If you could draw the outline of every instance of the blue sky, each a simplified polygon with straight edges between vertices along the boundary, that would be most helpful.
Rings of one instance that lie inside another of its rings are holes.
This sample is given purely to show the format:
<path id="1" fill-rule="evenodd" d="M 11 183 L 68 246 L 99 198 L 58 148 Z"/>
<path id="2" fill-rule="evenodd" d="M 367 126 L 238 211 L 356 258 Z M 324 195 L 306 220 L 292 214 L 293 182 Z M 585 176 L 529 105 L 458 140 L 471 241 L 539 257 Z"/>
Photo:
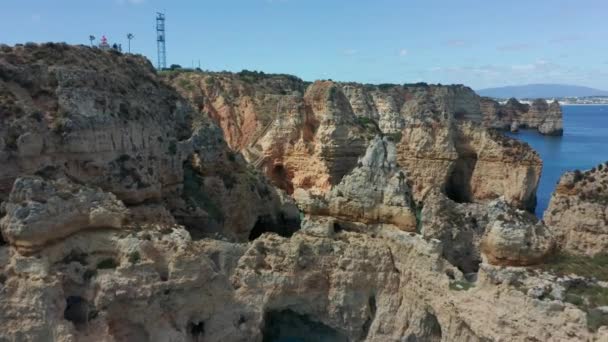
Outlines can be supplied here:
<path id="1" fill-rule="evenodd" d="M 26 42 L 60 41 L 87 44 L 89 35 L 107 35 L 110 41 L 126 44 L 126 32 L 136 35 L 131 49 L 147 56 L 156 64 L 155 11 L 166 11 L 168 62 L 189 66 L 200 63 L 203 69 L 237 71 L 245 69 L 294 74 L 306 80 L 323 79 L 377 83 L 399 83 L 425 81 L 436 83 L 463 83 L 477 89 L 486 87 L 530 83 L 566 83 L 608 89 L 608 0 L 310 0 L 1 0 L 3 17 L 0 23 L 0 42 L 10 44 Z"/>

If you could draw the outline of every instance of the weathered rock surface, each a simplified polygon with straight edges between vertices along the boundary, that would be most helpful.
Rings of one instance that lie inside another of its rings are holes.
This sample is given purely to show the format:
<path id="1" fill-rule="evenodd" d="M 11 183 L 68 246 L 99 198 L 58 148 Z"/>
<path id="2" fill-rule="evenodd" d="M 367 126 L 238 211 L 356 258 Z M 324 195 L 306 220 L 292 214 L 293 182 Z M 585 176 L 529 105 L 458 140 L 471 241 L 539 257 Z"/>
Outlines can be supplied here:
<path id="1" fill-rule="evenodd" d="M 500 104 L 493 100 L 488 98 L 481 98 L 481 109 L 484 114 L 484 122 L 486 126 L 491 127 L 505 129 L 509 128 L 513 131 L 517 131 L 518 128 L 536 128 L 541 134 L 550 135 L 563 135 L 563 115 L 561 107 L 558 102 L 554 101 L 549 105 L 545 99 L 538 99 L 529 104 L 524 104 L 513 98 L 508 100 L 505 104 Z"/>
<path id="2" fill-rule="evenodd" d="M 2 193 L 0 256 L 0 341 L 260 341 L 300 338 L 313 341 L 600 341 L 608 338 L 608 330 L 583 308 L 545 295 L 568 288 L 555 276 L 508 265 L 540 262 L 550 242 L 542 225 L 511 206 L 522 204 L 529 184 L 516 177 L 499 187 L 498 179 L 506 175 L 497 165 L 527 172 L 534 182 L 535 153 L 469 123 L 454 122 L 450 112 L 444 117 L 434 108 L 465 107 L 466 103 L 442 102 L 441 88 L 432 104 L 421 101 L 411 103 L 424 131 L 439 134 L 433 141 L 414 131 L 399 137 L 397 130 L 380 138 L 374 121 L 358 120 L 340 84 L 317 81 L 304 92 L 295 88 L 291 103 L 283 85 L 254 73 L 244 73 L 237 84 L 230 74 L 221 87 L 203 78 L 200 84 L 220 93 L 214 100 L 197 98 L 202 109 L 224 108 L 211 115 L 221 124 L 221 129 L 161 82 L 144 59 L 81 47 L 28 45 L 14 48 L 0 47 L 0 157 L 6 168 L 0 169 L 8 193 Z M 423 174 L 416 163 L 402 164 L 403 146 L 438 153 L 418 160 L 423 165 L 442 153 L 446 145 L 457 160 L 472 150 L 480 157 L 469 178 L 460 176 L 467 167 L 452 167 L 459 175 L 442 183 L 432 178 L 424 197 L 410 186 Z M 281 107 L 290 103 L 289 115 L 274 117 L 262 131 L 241 129 L 241 111 L 268 113 L 254 108 L 276 93 Z M 286 190 L 291 188 L 305 215 L 301 231 L 297 231 L 300 213 L 289 195 L 274 188 L 223 141 L 222 132 L 234 128 L 230 143 L 233 148 L 245 141 L 243 152 Z M 40 110 L 53 119 L 60 108 L 64 120 L 80 124 L 59 133 L 47 127 L 55 121 L 29 114 Z M 461 196 L 456 184 L 471 191 L 473 203 L 456 203 L 443 193 Z M 124 115 L 100 104 L 115 102 L 134 106 L 136 115 Z M 57 70 L 72 70 L 69 78 L 45 82 Z M 267 87 L 257 94 L 249 84 L 260 81 Z M 396 129 L 400 122 L 387 119 L 382 129 Z M 484 177 L 499 190 L 484 189 Z M 143 138 L 145 143 L 130 142 L 131 137 Z M 132 127 L 141 131 L 121 131 L 119 127 Z M 93 163 L 99 175 L 85 166 Z M 426 91 L 414 96 L 434 97 Z M 506 191 L 506 183 L 519 189 Z M 282 82 L 300 84 L 287 77 Z"/>
<path id="3" fill-rule="evenodd" d="M 341 225 L 352 224 L 377 225 L 394 227 L 406 231 L 416 231 L 415 207 L 405 171 L 396 167 L 396 151 L 395 144 L 386 138 L 376 137 L 370 144 L 364 156 L 359 160 L 358 165 L 352 172 L 343 177 L 342 181 L 337 185 L 325 196 L 316 196 L 300 188 L 293 194 L 302 211 L 309 215 L 334 217 Z"/>
<path id="4" fill-rule="evenodd" d="M 294 77 L 286 76 L 269 76 L 257 73 L 217 74 L 182 73 L 168 78 L 170 82 L 199 107 L 202 112 L 208 113 L 223 129 L 229 145 L 242 153 L 253 165 L 262 169 L 267 176 L 288 193 L 300 188 L 319 193 L 326 192 L 354 167 L 359 156 L 365 151 L 367 140 L 374 134 L 368 132 L 370 128 L 359 124 L 338 84 L 328 81 L 319 81 L 309 85 Z"/>
<path id="5" fill-rule="evenodd" d="M 528 209 L 534 208 L 536 204 L 535 194 L 540 176 L 542 162 L 538 154 L 527 145 L 494 132 L 483 129 L 472 123 L 437 122 L 433 123 L 415 122 L 407 125 L 403 132 L 403 136 L 397 147 L 397 162 L 410 172 L 416 199 L 421 200 L 431 190 L 440 189 L 456 202 L 480 202 L 489 201 L 502 196 L 512 205 Z"/>
<path id="6" fill-rule="evenodd" d="M 554 237 L 548 228 L 529 213 L 519 210 L 510 210 L 504 203 L 496 202 L 489 205 L 490 223 L 482 240 L 481 245 L 482 256 L 486 259 L 488 264 L 503 266 L 524 266 L 543 263 L 554 250 L 555 246 Z"/>
<path id="7" fill-rule="evenodd" d="M 43 176 L 60 173 L 81 184 L 86 184 L 112 193 L 127 205 L 164 202 L 180 221 L 199 234 L 221 233 L 233 240 L 246 241 L 256 222 L 263 220 L 269 225 L 279 223 L 282 214 L 280 197 L 263 178 L 255 174 L 242 158 L 227 147 L 220 130 L 206 117 L 197 112 L 172 89 L 159 80 L 152 65 L 144 57 L 101 51 L 85 47 L 71 47 L 64 44 L 29 45 L 11 48 L 5 46 L 0 49 L 0 141 L 0 164 L 0 201 L 6 200 L 16 178 L 20 176 L 38 174 Z M 238 207 L 238 214 L 227 215 Z"/>
<path id="8" fill-rule="evenodd" d="M 77 185 L 64 178 L 56 181 L 47 181 L 37 177 L 27 177 L 16 179 L 13 189 L 5 206 L 6 214 L 0 221 L 0 227 L 4 239 L 21 251 L 28 251 L 42 248 L 47 244 L 53 241 L 59 240 L 83 230 L 98 229 L 120 229 L 126 216 L 126 207 L 112 194 L 104 193 L 99 190 Z"/>
<path id="9" fill-rule="evenodd" d="M 374 134 L 382 132 L 397 143 L 397 163 L 413 175 L 415 199 L 421 200 L 431 187 L 438 187 L 447 192 L 460 193 L 458 201 L 486 201 L 502 196 L 516 206 L 530 209 L 535 206 L 535 193 L 541 166 L 538 156 L 527 146 L 488 131 L 469 122 L 478 122 L 491 127 L 482 116 L 479 97 L 469 88 L 462 86 L 386 85 L 380 86 L 366 86 L 354 83 L 315 82 L 309 85 L 292 77 L 245 73 L 234 74 L 179 73 L 166 78 L 205 112 L 218 113 L 214 116 L 229 138 L 234 132 L 233 125 L 248 133 L 228 141 L 232 147 L 241 151 L 255 166 L 259 166 L 274 183 L 290 193 L 299 188 L 321 195 L 326 193 L 353 169 L 357 160 Z"/>
<path id="10" fill-rule="evenodd" d="M 601 164 L 591 170 L 570 172 L 563 175 L 558 184 L 547 209 L 544 214 L 544 220 L 554 233 L 561 248 L 567 252 L 592 256 L 601 253 L 608 253 L 608 164 Z"/>

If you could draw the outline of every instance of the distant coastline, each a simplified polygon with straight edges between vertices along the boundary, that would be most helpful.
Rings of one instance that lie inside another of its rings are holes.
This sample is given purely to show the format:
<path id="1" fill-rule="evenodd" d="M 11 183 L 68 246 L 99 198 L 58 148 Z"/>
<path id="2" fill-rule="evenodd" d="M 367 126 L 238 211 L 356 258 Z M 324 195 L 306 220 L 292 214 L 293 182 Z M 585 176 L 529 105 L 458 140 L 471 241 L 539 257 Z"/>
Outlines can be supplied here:
<path id="1" fill-rule="evenodd" d="M 608 105 L 608 97 L 554 97 L 550 98 L 543 98 L 550 103 L 556 101 L 562 106 L 566 105 L 587 106 L 603 106 Z M 522 98 L 517 100 L 521 103 L 530 104 L 536 99 L 528 98 Z M 509 99 L 501 98 L 494 98 L 494 100 L 502 104 L 506 103 Z"/>

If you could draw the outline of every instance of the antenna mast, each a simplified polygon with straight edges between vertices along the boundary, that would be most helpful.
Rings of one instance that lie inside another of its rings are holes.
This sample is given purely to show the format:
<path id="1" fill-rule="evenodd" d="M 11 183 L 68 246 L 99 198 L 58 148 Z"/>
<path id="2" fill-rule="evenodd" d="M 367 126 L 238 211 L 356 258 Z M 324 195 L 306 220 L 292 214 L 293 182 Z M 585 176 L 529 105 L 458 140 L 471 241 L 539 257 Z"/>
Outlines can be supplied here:
<path id="1" fill-rule="evenodd" d="M 160 70 L 166 69 L 166 46 L 165 23 L 165 13 L 157 12 L 156 22 L 157 40 L 157 46 L 158 60 L 157 58 L 158 63 L 157 68 Z"/>

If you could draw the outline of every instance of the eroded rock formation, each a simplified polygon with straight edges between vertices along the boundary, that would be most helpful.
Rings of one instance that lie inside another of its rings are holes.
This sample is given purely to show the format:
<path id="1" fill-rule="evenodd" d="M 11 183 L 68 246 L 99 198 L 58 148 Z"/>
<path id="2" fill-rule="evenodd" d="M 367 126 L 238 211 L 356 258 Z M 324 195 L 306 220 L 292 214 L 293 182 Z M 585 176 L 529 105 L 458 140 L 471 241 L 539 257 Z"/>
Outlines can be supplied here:
<path id="1" fill-rule="evenodd" d="M 352 172 L 348 174 L 325 196 L 312 194 L 305 190 L 299 189 L 294 193 L 294 197 L 302 211 L 308 214 L 316 216 L 329 216 L 334 218 L 339 226 L 352 225 L 362 225 L 366 227 L 379 225 L 392 227 L 405 231 L 415 231 L 417 226 L 415 214 L 415 206 L 406 172 L 396 166 L 396 151 L 395 144 L 388 139 L 376 137 L 371 143 L 364 156 L 359 160 L 358 165 Z"/>
<path id="2" fill-rule="evenodd" d="M 591 308 L 564 302 L 563 292 L 575 281 L 562 282 L 557 276 L 535 268 L 509 267 L 542 263 L 553 247 L 545 226 L 514 206 L 523 206 L 530 187 L 535 187 L 538 157 L 526 146 L 520 146 L 471 123 L 438 114 L 433 106 L 450 106 L 452 102 L 427 105 L 422 101 L 413 109 L 420 127 L 403 124 L 403 135 L 389 119 L 381 126 L 357 118 L 339 84 L 318 81 L 304 91 L 297 80 L 285 78 L 278 84 L 264 78 L 265 89 L 255 93 L 249 84 L 260 74 L 244 74 L 242 81 L 199 79 L 200 85 L 219 92 L 215 98 L 190 98 L 200 112 L 162 83 L 144 58 L 80 47 L 50 44 L 0 48 L 0 157 L 3 164 L 0 215 L 0 341 L 262 341 L 291 338 L 315 341 L 594 341 L 608 338 L 608 331 Z M 259 128 L 260 119 L 246 119 L 246 113 L 267 113 L 254 108 L 275 95 L 288 110 Z M 434 154 L 407 165 L 404 145 L 412 151 L 450 152 L 445 176 L 429 166 Z M 232 148 L 240 150 L 295 198 L 275 188 L 223 140 L 222 131 L 227 135 Z M 497 165 L 515 170 L 510 190 L 498 180 L 506 174 Z M 473 152 L 479 157 L 474 165 L 458 162 Z M 474 201 L 458 203 L 446 196 L 449 188 L 456 199 L 468 196 Z M 218 128 L 203 111 L 222 108 L 209 114 L 222 126 Z M 416 184 L 425 184 L 429 191 L 416 191 Z M 258 127 L 253 130 L 243 128 L 243 121 Z M 120 111 L 120 103 L 134 110 Z M 484 178 L 494 189 L 485 188 Z"/>
<path id="3" fill-rule="evenodd" d="M 297 189 L 309 190 L 316 194 L 325 194 L 350 171 L 372 137 L 379 132 L 387 136 L 397 143 L 397 162 L 413 175 L 415 198 L 420 201 L 431 188 L 439 187 L 453 198 L 461 202 L 488 201 L 504 195 L 510 203 L 522 208 L 532 209 L 535 205 L 535 194 L 541 167 L 540 159 L 528 146 L 486 130 L 473 122 L 486 124 L 481 113 L 480 98 L 469 88 L 462 86 L 393 85 L 375 86 L 352 83 L 316 82 L 309 85 L 292 77 L 267 75 L 256 73 L 220 74 L 190 73 L 185 72 L 167 76 L 168 80 L 193 101 L 202 111 L 216 114 L 212 115 L 224 129 L 227 136 L 235 135 L 232 127 L 238 127 L 238 132 L 249 132 L 229 141 L 231 146 L 243 152 L 247 159 L 264 170 L 265 174 L 277 185 L 290 193 Z"/>
<path id="4" fill-rule="evenodd" d="M 549 206 L 544 214 L 544 220 L 556 235 L 558 242 L 563 249 L 571 253 L 589 255 L 604 254 L 608 252 L 608 164 L 601 164 L 594 168 L 583 172 L 579 171 L 569 172 L 562 176 L 552 197 Z"/>
<path id="5" fill-rule="evenodd" d="M 515 133 L 519 128 L 536 128 L 541 134 L 550 135 L 563 135 L 563 115 L 560 104 L 555 101 L 549 104 L 543 99 L 534 100 L 530 105 L 521 103 L 517 100 L 513 98 L 508 100 L 505 104 L 500 104 L 493 100 L 488 98 L 481 98 L 481 107 L 484 114 L 484 120 L 487 126 L 504 129 L 509 129 Z"/>
<path id="6" fill-rule="evenodd" d="M 242 158 L 227 147 L 220 130 L 206 117 L 199 114 L 173 90 L 159 81 L 151 64 L 141 57 L 110 52 L 103 53 L 84 47 L 73 48 L 63 44 L 49 44 L 42 46 L 29 44 L 17 48 L 4 47 L 0 49 L 0 160 L 0 200 L 6 200 L 16 178 L 25 175 L 51 176 L 61 174 L 75 182 L 101 188 L 131 206 L 152 203 L 165 203 L 178 219 L 196 234 L 221 233 L 231 240 L 246 241 L 256 222 L 264 221 L 265 225 L 275 225 L 282 219 L 281 198 L 265 179 L 257 175 Z"/>

